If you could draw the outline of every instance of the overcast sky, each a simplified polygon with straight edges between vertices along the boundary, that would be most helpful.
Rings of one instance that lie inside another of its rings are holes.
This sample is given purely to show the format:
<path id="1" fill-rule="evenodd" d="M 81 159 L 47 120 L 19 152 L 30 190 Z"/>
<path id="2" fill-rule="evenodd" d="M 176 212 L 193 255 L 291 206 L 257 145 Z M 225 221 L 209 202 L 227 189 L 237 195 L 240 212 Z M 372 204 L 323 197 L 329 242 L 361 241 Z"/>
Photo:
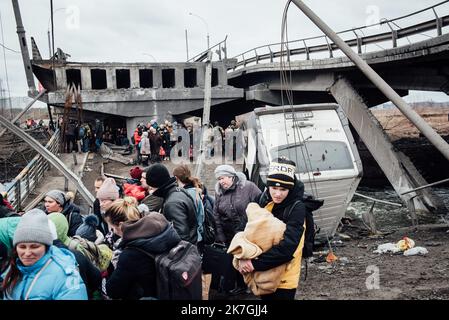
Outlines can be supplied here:
<path id="1" fill-rule="evenodd" d="M 210 34 L 210 43 L 214 44 L 224 39 L 227 34 L 228 58 L 259 45 L 280 41 L 282 15 L 286 0 L 181 0 L 172 1 L 150 0 L 54 0 L 55 40 L 55 48 L 59 47 L 71 55 L 70 61 L 89 62 L 143 62 L 186 61 L 185 29 L 188 30 L 189 52 L 191 56 L 206 49 L 206 34 Z M 336 31 L 370 24 L 382 18 L 395 18 L 438 3 L 438 0 L 422 0 L 418 1 L 402 0 L 305 0 L 307 4 Z M 47 36 L 50 16 L 50 0 L 19 0 L 23 21 L 28 41 L 33 35 L 44 58 L 48 58 L 49 53 Z M 25 96 L 27 91 L 26 81 L 20 53 L 5 50 L 11 96 Z M 319 35 L 320 31 L 292 3 L 288 17 L 288 38 L 295 39 Z M 3 29 L 3 37 L 0 42 L 10 49 L 19 51 L 19 46 L 11 0 L 0 0 L 0 7 Z M 7 89 L 5 67 L 3 59 L 3 48 L 0 47 L 0 74 L 3 89 Z M 435 100 L 449 100 L 445 94 L 433 95 Z M 441 12 L 447 14 L 449 10 L 449 4 L 441 7 Z M 430 12 L 421 17 L 433 18 Z"/>

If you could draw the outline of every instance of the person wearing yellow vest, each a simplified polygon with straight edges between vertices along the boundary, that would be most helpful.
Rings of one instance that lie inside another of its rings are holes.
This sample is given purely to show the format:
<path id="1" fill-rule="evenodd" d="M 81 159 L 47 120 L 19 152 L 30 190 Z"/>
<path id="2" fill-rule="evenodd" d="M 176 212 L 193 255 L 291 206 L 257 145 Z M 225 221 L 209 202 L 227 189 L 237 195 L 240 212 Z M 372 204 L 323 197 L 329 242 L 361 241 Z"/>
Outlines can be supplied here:
<path id="1" fill-rule="evenodd" d="M 277 218 L 283 221 L 286 225 L 286 229 L 282 240 L 276 245 L 256 258 L 251 260 L 239 260 L 239 271 L 243 274 L 255 271 L 266 271 L 277 267 L 283 264 L 288 263 L 286 270 L 280 275 L 281 280 L 276 292 L 260 296 L 262 300 L 294 300 L 300 276 L 302 252 L 304 242 L 305 226 L 305 216 L 306 212 L 304 204 L 301 200 L 304 192 L 304 184 L 295 177 L 296 168 L 296 164 L 291 160 L 284 158 L 279 158 L 274 160 L 270 164 L 267 179 L 267 188 L 261 196 L 258 204 L 269 211 Z"/>

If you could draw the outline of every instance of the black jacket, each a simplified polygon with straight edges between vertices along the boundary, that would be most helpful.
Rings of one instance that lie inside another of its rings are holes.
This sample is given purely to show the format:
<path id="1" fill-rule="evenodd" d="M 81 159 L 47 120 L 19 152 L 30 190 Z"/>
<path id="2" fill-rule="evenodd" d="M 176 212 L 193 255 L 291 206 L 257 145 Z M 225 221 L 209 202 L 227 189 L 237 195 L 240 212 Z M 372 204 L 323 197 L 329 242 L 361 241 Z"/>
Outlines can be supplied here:
<path id="1" fill-rule="evenodd" d="M 0 218 L 5 218 L 15 216 L 20 216 L 20 215 L 6 206 L 0 203 Z"/>
<path id="2" fill-rule="evenodd" d="M 166 184 L 156 190 L 153 194 L 164 199 L 162 206 L 162 212 L 168 221 L 173 222 L 173 225 L 180 238 L 193 244 L 197 244 L 197 227 L 196 210 L 194 204 L 189 195 L 176 186 L 176 180 L 173 176 Z"/>
<path id="3" fill-rule="evenodd" d="M 304 185 L 300 180 L 295 180 L 295 185 L 293 189 L 291 189 L 286 199 L 281 204 L 275 204 L 272 210 L 272 214 L 279 219 L 286 223 L 286 229 L 284 233 L 284 237 L 278 245 L 274 246 L 270 249 L 256 258 L 252 260 L 253 267 L 257 271 L 263 271 L 268 270 L 293 260 L 293 255 L 299 244 L 304 231 L 305 214 L 306 214 L 304 203 L 302 201 L 293 206 L 297 201 L 303 199 L 304 189 Z M 266 206 L 271 200 L 268 190 L 267 190 L 260 196 L 259 205 L 262 207 Z M 293 209 L 290 214 L 288 214 L 292 206 Z"/>
<path id="4" fill-rule="evenodd" d="M 80 212 L 80 208 L 76 205 L 72 203 L 67 203 L 69 204 L 66 204 L 62 212 L 63 215 L 67 218 L 69 225 L 68 236 L 71 237 L 75 235 L 78 228 L 83 222 L 83 220 Z"/>
<path id="5" fill-rule="evenodd" d="M 257 202 L 261 194 L 260 189 L 252 182 L 245 179 L 241 176 L 236 176 L 233 184 L 229 189 L 225 190 L 217 183 L 215 189 L 215 203 L 213 213 L 216 229 L 216 241 L 228 244 L 229 245 L 236 233 L 244 230 L 247 220 L 246 209 L 249 203 L 253 202 Z"/>
<path id="6" fill-rule="evenodd" d="M 83 219 L 80 212 L 80 208 L 76 205 L 72 203 L 68 202 L 67 202 L 64 207 L 61 213 L 65 216 L 68 222 L 69 226 L 68 235 L 69 237 L 73 237 L 76 233 L 76 231 L 81 224 L 83 223 Z M 41 204 L 36 207 L 42 210 L 47 214 L 49 214 L 52 212 L 48 212 L 43 204 Z"/>
<path id="7" fill-rule="evenodd" d="M 161 233 L 153 237 L 136 239 L 131 241 L 122 241 L 119 247 L 123 250 L 120 255 L 116 268 L 106 283 L 106 294 L 113 299 L 123 299 L 132 300 L 139 299 L 143 297 L 156 297 L 156 273 L 154 259 L 150 256 L 144 253 L 145 252 L 155 255 L 166 252 L 179 243 L 180 239 L 172 225 L 168 224 L 165 230 Z"/>
<path id="8" fill-rule="evenodd" d="M 101 213 L 100 203 L 99 199 L 96 198 L 93 204 L 93 212 L 95 216 L 97 216 L 99 223 L 99 224 L 97 228 L 104 236 L 107 234 L 108 234 L 109 230 L 107 223 L 105 222 L 102 214 Z"/>
<path id="9" fill-rule="evenodd" d="M 79 271 L 80 275 L 86 286 L 89 298 L 92 298 L 94 292 L 100 289 L 102 280 L 100 270 L 93 265 L 80 251 L 75 250 L 71 250 L 59 240 L 54 240 L 53 243 L 56 247 L 63 248 L 71 251 L 74 255 L 77 262 L 79 266 Z"/>

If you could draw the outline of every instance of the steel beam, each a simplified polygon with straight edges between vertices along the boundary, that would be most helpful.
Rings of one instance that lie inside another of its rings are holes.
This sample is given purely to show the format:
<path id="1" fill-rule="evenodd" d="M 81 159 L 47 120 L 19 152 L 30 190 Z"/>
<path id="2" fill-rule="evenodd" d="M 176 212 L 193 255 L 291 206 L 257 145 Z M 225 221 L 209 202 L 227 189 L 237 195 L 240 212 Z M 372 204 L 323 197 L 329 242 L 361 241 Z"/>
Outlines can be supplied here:
<path id="1" fill-rule="evenodd" d="M 348 81 L 341 77 L 330 89 L 331 92 L 337 102 L 343 109 L 351 123 L 384 173 L 395 190 L 413 215 L 416 210 L 427 211 L 431 208 L 437 209 L 439 206 L 431 201 L 428 197 L 424 197 L 421 193 L 417 193 L 413 192 L 405 194 L 404 193 L 419 186 L 414 183 L 415 179 L 407 173 L 412 172 L 418 173 L 411 162 L 402 161 L 400 156 L 395 150 L 388 137 L 384 132 L 380 124 L 363 101 L 363 99 Z M 404 168 L 411 167 L 407 170 Z"/>
<path id="2" fill-rule="evenodd" d="M 355 52 L 322 20 L 307 6 L 300 0 L 292 0 L 293 3 L 329 37 L 362 72 L 369 79 L 373 82 L 376 86 L 390 101 L 394 103 L 399 110 L 409 119 L 430 142 L 443 154 L 445 158 L 449 160 L 449 144 L 423 119 L 412 109 L 408 105 L 365 61 Z"/>
<path id="3" fill-rule="evenodd" d="M 27 80 L 28 88 L 30 93 L 34 93 L 36 90 L 33 73 L 28 50 L 26 38 L 25 31 L 22 21 L 18 0 L 12 0 L 12 3 L 16 21 L 18 37 L 22 55 L 22 58 L 25 70 Z"/>
<path id="4" fill-rule="evenodd" d="M 0 123 L 14 134 L 26 142 L 34 149 L 40 154 L 56 168 L 69 180 L 73 183 L 82 196 L 92 208 L 95 198 L 84 185 L 80 178 L 71 171 L 66 166 L 59 158 L 44 147 L 36 140 L 24 131 L 13 124 L 8 120 L 2 116 L 0 116 Z"/>

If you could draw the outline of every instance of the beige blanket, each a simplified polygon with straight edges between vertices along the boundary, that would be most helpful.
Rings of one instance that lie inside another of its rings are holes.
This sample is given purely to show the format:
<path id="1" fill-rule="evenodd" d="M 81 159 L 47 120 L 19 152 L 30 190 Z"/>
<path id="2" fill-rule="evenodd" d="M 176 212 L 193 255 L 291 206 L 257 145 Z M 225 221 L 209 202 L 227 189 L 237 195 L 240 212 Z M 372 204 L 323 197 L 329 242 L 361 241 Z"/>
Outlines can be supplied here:
<path id="1" fill-rule="evenodd" d="M 256 259 L 260 254 L 269 250 L 272 246 L 276 245 L 282 240 L 286 227 L 285 223 L 273 216 L 272 213 L 255 203 L 250 203 L 246 210 L 248 218 L 248 222 L 243 232 L 238 232 L 234 237 L 227 252 L 234 255 L 233 264 L 234 268 L 238 269 L 238 259 Z M 287 264 L 265 271 L 260 271 L 244 274 L 244 278 L 245 282 L 250 288 L 255 295 L 262 295 L 275 292 L 280 283 L 281 276 L 286 270 Z"/>

